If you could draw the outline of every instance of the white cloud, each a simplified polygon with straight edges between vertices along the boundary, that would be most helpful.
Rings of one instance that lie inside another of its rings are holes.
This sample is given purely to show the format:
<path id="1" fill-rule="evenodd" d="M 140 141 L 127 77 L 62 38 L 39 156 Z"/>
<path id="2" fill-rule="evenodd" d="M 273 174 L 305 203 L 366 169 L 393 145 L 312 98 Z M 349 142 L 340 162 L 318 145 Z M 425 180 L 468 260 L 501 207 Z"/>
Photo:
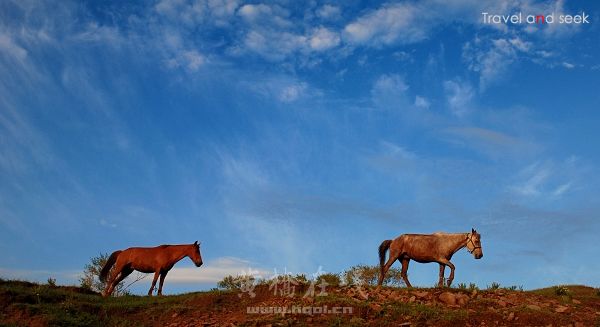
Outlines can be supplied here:
<path id="1" fill-rule="evenodd" d="M 525 41 L 518 37 L 507 39 L 502 38 L 489 40 L 476 37 L 473 41 L 465 44 L 463 48 L 463 58 L 468 65 L 469 69 L 479 73 L 480 77 L 480 86 L 483 90 L 503 75 L 508 69 L 508 67 L 522 56 L 532 53 L 533 44 L 530 42 Z"/>
<path id="2" fill-rule="evenodd" d="M 299 84 L 295 84 L 284 87 L 281 92 L 279 96 L 279 100 L 283 102 L 287 102 L 287 103 L 296 101 L 297 100 L 301 97 L 302 97 L 307 88 L 307 84 L 305 83 L 297 83 Z"/>
<path id="3" fill-rule="evenodd" d="M 81 271 L 69 270 L 64 271 L 50 270 L 36 270 L 22 269 L 4 268 L 0 267 L 0 276 L 10 279 L 19 280 L 29 281 L 34 282 L 41 282 L 45 283 L 50 277 L 56 279 L 59 284 L 66 284 L 71 285 L 78 281 L 79 276 L 81 275 Z"/>
<path id="4" fill-rule="evenodd" d="M 8 35 L 4 34 L 0 34 L 0 54 L 6 54 L 19 61 L 22 62 L 26 59 L 27 55 L 27 50 L 15 43 L 13 39 Z"/>
<path id="5" fill-rule="evenodd" d="M 374 84 L 372 91 L 372 93 L 381 94 L 402 94 L 407 91 L 409 87 L 401 76 L 393 74 L 388 75 L 384 74 L 377 79 Z"/>
<path id="6" fill-rule="evenodd" d="M 415 100 L 414 105 L 419 108 L 425 109 L 429 109 L 430 105 L 430 101 L 426 98 L 418 95 L 415 98 Z"/>
<path id="7" fill-rule="evenodd" d="M 272 15 L 272 11 L 270 7 L 264 4 L 259 4 L 255 5 L 251 4 L 246 4 L 239 8 L 238 13 L 241 17 L 251 22 L 253 22 L 264 16 L 268 16 Z"/>
<path id="8" fill-rule="evenodd" d="M 178 268 L 177 266 L 172 269 L 167 276 L 168 282 L 177 283 L 216 283 L 225 277 L 230 275 L 232 276 L 243 275 L 249 271 L 252 271 L 252 275 L 259 275 L 265 277 L 270 276 L 270 271 L 266 269 L 258 267 L 254 264 L 247 260 L 233 257 L 222 257 L 204 263 L 201 267 L 186 267 Z"/>
<path id="9" fill-rule="evenodd" d="M 244 43 L 245 49 L 249 50 L 258 54 L 269 60 L 280 61 L 294 53 L 306 48 L 307 43 L 307 39 L 304 35 L 299 35 L 287 32 L 283 32 L 270 30 L 252 30 L 245 36 Z"/>
<path id="10" fill-rule="evenodd" d="M 563 67 L 564 67 L 568 69 L 572 69 L 576 66 L 573 64 L 568 62 L 564 62 L 562 63 Z"/>
<path id="11" fill-rule="evenodd" d="M 394 4 L 387 4 L 376 10 L 368 13 L 345 26 L 344 31 L 344 37 L 347 42 L 353 44 L 380 45 L 388 45 L 396 43 L 411 43 L 423 40 L 427 37 L 428 27 L 427 16 L 423 16 L 421 9 L 416 4 L 409 2 Z"/>
<path id="12" fill-rule="evenodd" d="M 114 47 L 119 47 L 123 45 L 126 41 L 125 37 L 121 35 L 121 33 L 118 28 L 114 27 L 100 25 L 96 22 L 90 22 L 83 31 L 75 34 L 72 38 L 77 41 L 86 42 L 91 42 L 100 43 Z"/>
<path id="13" fill-rule="evenodd" d="M 567 183 L 560 185 L 552 192 L 553 195 L 559 197 L 561 196 L 571 189 L 572 184 L 571 182 L 567 182 Z"/>
<path id="14" fill-rule="evenodd" d="M 185 64 L 187 68 L 191 71 L 197 71 L 201 65 L 202 66 L 205 63 L 206 59 L 200 54 L 195 50 L 191 50 L 189 51 L 185 51 L 182 55 L 183 59 L 185 60 Z"/>
<path id="15" fill-rule="evenodd" d="M 207 4 L 212 16 L 221 20 L 233 16 L 236 10 L 239 6 L 240 1 L 236 0 L 208 0 Z M 203 1 L 197 1 L 200 2 L 205 2 Z"/>
<path id="16" fill-rule="evenodd" d="M 322 97 L 322 91 L 313 87 L 306 82 L 283 75 L 278 75 L 274 76 L 264 76 L 257 80 L 255 75 L 247 79 L 240 82 L 240 86 L 249 90 L 258 95 L 265 98 L 285 103 L 291 103 L 305 99 L 314 99 Z"/>
<path id="17" fill-rule="evenodd" d="M 590 169 L 584 165 L 577 157 L 570 157 L 561 161 L 548 160 L 531 164 L 520 170 L 515 177 L 515 182 L 508 188 L 516 195 L 543 200 L 555 200 L 560 199 L 572 192 L 577 191 L 584 182 L 581 181 L 582 177 L 591 173 Z"/>
<path id="18" fill-rule="evenodd" d="M 518 194 L 526 196 L 537 196 L 542 192 L 542 188 L 544 184 L 548 179 L 551 173 L 550 169 L 547 167 L 541 167 L 537 162 L 525 168 L 520 174 L 527 178 L 521 183 L 512 187 L 513 190 Z"/>
<path id="19" fill-rule="evenodd" d="M 110 222 L 109 222 L 105 219 L 100 219 L 99 224 L 104 227 L 116 228 L 117 226 L 117 224 Z"/>
<path id="20" fill-rule="evenodd" d="M 340 7 L 327 4 L 316 10 L 316 15 L 322 19 L 329 20 L 336 20 L 340 18 L 341 12 Z"/>
<path id="21" fill-rule="evenodd" d="M 444 88 L 448 104 L 451 110 L 456 116 L 460 117 L 465 115 L 470 109 L 471 101 L 474 95 L 474 91 L 469 83 L 456 80 L 450 80 L 444 82 Z"/>
<path id="22" fill-rule="evenodd" d="M 383 74 L 373 84 L 371 91 L 372 100 L 377 107 L 382 108 L 404 108 L 412 105 L 407 98 L 407 92 L 409 87 L 402 76 L 394 74 Z"/>
<path id="23" fill-rule="evenodd" d="M 207 23 L 219 27 L 225 27 L 229 25 L 231 20 L 239 6 L 239 1 L 235 0 L 195 0 L 191 1 L 179 0 L 160 0 L 154 7 L 155 12 L 161 16 L 169 19 L 173 24 L 180 24 L 192 28 L 199 24 L 203 24 Z"/>
<path id="24" fill-rule="evenodd" d="M 309 40 L 310 47 L 316 51 L 321 51 L 330 49 L 339 45 L 340 43 L 340 38 L 338 34 L 324 27 L 320 27 L 315 30 Z"/>
<path id="25" fill-rule="evenodd" d="M 253 4 L 246 4 L 238 9 L 237 14 L 241 17 L 254 29 L 267 29 L 271 28 L 282 29 L 288 29 L 294 26 L 294 23 L 288 19 L 289 13 L 287 10 L 277 5 Z"/>

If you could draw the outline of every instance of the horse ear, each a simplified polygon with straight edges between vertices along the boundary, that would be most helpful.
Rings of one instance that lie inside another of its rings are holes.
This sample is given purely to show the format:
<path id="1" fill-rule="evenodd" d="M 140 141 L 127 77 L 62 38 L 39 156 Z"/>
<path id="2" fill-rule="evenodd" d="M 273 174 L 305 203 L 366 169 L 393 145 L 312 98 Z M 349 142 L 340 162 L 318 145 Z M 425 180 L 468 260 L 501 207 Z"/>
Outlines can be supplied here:
<path id="1" fill-rule="evenodd" d="M 198 245 L 198 241 L 195 241 L 194 245 Z"/>
<path id="2" fill-rule="evenodd" d="M 472 233 L 476 233 L 475 229 L 473 227 L 472 229 Z"/>

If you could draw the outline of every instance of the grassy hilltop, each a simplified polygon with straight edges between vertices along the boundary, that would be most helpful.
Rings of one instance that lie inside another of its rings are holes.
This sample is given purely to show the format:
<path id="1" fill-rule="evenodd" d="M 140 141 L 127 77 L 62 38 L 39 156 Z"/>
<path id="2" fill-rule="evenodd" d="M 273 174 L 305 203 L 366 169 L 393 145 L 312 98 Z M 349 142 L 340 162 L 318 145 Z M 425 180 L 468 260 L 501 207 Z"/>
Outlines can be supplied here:
<path id="1" fill-rule="evenodd" d="M 529 291 L 521 291 L 514 288 L 504 288 L 494 285 L 486 290 L 462 288 L 397 288 L 385 287 L 379 290 L 369 287 L 358 289 L 354 287 L 329 287 L 326 296 L 303 297 L 309 286 L 305 284 L 296 285 L 294 296 L 275 295 L 268 285 L 259 285 L 254 289 L 255 297 L 233 291 L 211 291 L 159 297 L 127 296 L 112 298 L 102 298 L 99 294 L 76 287 L 57 286 L 20 281 L 0 280 L 0 326 L 237 326 L 288 326 L 292 325 L 305 326 L 317 325 L 334 326 L 428 326 L 482 326 L 600 326 L 600 292 L 596 289 L 584 286 L 561 286 Z M 353 312 L 342 314 L 311 314 L 247 313 L 247 307 L 295 307 L 351 307 Z"/>

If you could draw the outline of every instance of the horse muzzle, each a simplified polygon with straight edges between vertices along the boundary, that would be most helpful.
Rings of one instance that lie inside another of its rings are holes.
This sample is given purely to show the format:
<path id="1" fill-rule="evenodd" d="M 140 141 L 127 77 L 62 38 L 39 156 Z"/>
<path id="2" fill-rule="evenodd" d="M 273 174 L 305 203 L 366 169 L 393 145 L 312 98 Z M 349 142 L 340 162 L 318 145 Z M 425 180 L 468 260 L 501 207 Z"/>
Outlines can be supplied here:
<path id="1" fill-rule="evenodd" d="M 198 262 L 200 263 L 195 263 L 196 267 L 198 267 L 202 266 L 203 262 Z"/>

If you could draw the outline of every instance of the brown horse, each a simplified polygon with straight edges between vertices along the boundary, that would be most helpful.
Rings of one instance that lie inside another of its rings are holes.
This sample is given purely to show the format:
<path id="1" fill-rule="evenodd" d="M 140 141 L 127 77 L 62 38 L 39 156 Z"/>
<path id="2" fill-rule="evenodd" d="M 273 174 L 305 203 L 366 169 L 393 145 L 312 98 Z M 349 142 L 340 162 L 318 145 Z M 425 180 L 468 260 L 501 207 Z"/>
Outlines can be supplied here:
<path id="1" fill-rule="evenodd" d="M 401 275 L 407 287 L 412 287 L 407 277 L 408 266 L 411 259 L 421 263 L 438 262 L 440 267 L 438 287 L 443 287 L 445 265 L 451 268 L 451 272 L 447 281 L 447 285 L 450 286 L 454 278 L 454 273 L 455 267 L 450 261 L 454 253 L 465 247 L 472 253 L 475 259 L 479 259 L 483 257 L 481 242 L 481 235 L 473 229 L 470 233 L 452 233 L 416 234 L 404 234 L 393 240 L 385 240 L 379 247 L 380 268 L 381 268 L 378 286 L 381 286 L 386 273 L 394 262 L 398 259 L 402 264 Z M 390 255 L 388 261 L 384 264 L 386 253 L 389 247 Z"/>
<path id="2" fill-rule="evenodd" d="M 150 289 L 147 294 L 151 296 L 155 287 L 157 280 L 160 274 L 160 282 L 158 290 L 158 295 L 162 295 L 162 291 L 164 280 L 169 270 L 179 261 L 185 257 L 189 257 L 198 268 L 202 265 L 202 260 L 200 252 L 199 244 L 196 240 L 196 243 L 183 245 L 163 245 L 156 247 L 135 247 L 113 252 L 102 269 L 100 275 L 100 280 L 104 282 L 111 271 L 114 264 L 114 269 L 103 293 L 105 297 L 111 295 L 116 285 L 117 285 L 135 270 L 145 273 L 154 273 L 154 278 Z"/>

